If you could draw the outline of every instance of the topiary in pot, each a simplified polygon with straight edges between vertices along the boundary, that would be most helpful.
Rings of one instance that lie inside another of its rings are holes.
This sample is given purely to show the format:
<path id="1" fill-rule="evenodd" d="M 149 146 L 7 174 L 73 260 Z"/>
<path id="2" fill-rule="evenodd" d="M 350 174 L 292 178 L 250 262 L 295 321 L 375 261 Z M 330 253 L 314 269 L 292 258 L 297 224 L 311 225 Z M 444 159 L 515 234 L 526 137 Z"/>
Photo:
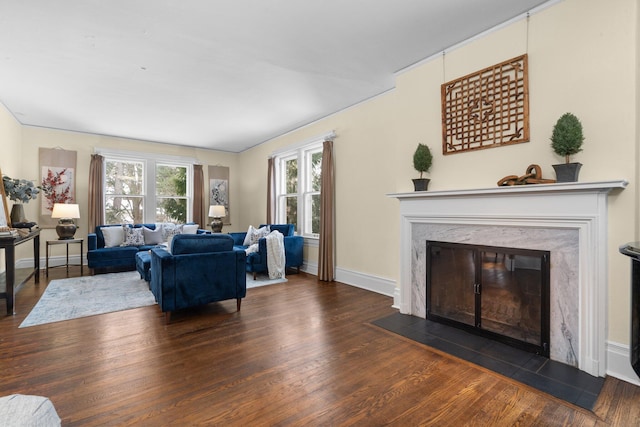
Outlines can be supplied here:
<path id="1" fill-rule="evenodd" d="M 565 157 L 565 164 L 552 165 L 556 172 L 557 182 L 574 182 L 578 180 L 578 175 L 582 164 L 577 162 L 571 163 L 570 156 L 582 151 L 581 147 L 584 140 L 582 124 L 576 116 L 570 113 L 564 113 L 558 120 L 554 126 L 551 138 L 553 151 L 557 154 Z"/>
<path id="2" fill-rule="evenodd" d="M 413 156 L 413 164 L 415 169 L 420 172 L 420 178 L 412 180 L 414 184 L 414 191 L 425 191 L 428 189 L 428 185 L 431 180 L 427 178 L 423 178 L 423 173 L 428 172 L 432 164 L 433 158 L 432 154 L 428 146 L 419 143 Z"/>

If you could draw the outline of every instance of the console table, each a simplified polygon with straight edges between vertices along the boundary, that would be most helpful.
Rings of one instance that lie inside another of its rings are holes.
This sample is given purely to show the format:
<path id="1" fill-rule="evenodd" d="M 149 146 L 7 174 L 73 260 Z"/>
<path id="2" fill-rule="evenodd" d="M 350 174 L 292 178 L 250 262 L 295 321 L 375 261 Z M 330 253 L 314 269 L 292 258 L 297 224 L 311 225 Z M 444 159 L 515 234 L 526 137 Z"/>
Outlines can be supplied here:
<path id="1" fill-rule="evenodd" d="M 0 248 L 5 250 L 5 271 L 0 279 L 0 298 L 6 298 L 7 315 L 14 314 L 14 300 L 17 293 L 28 280 L 35 275 L 35 283 L 39 283 L 39 267 L 40 229 L 36 229 L 23 237 L 19 236 L 15 237 L 4 237 L 0 238 Z M 19 275 L 21 280 L 17 280 L 15 265 L 15 247 L 29 241 L 33 242 L 33 254 L 34 267 L 24 278 L 22 274 Z"/>

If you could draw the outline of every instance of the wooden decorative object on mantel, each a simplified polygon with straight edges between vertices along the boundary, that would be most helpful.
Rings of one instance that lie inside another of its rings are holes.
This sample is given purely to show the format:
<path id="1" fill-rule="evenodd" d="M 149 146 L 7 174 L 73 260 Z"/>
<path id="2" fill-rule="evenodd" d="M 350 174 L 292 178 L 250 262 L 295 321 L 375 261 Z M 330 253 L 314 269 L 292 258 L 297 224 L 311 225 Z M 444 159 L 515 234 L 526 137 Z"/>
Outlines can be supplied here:
<path id="1" fill-rule="evenodd" d="M 525 54 L 441 85 L 442 119 L 442 143 L 444 155 L 519 143 L 529 142 L 528 58 Z"/>
<path id="2" fill-rule="evenodd" d="M 506 176 L 497 182 L 497 186 L 512 186 L 516 185 L 537 184 L 542 184 L 555 183 L 557 180 L 549 179 L 543 179 L 541 169 L 539 165 L 533 164 L 527 167 L 525 175 L 519 177 L 516 175 L 510 175 Z"/>

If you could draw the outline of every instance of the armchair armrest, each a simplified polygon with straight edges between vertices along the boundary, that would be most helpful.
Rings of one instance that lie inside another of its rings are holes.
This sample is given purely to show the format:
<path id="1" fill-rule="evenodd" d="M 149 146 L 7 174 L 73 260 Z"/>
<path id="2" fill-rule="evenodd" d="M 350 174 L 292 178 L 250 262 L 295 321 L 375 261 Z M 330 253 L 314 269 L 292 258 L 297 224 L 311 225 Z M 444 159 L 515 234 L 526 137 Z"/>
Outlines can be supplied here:
<path id="1" fill-rule="evenodd" d="M 304 237 L 295 235 L 293 236 L 287 236 L 283 238 L 284 242 L 286 263 L 286 267 L 290 268 L 293 267 L 300 267 L 303 263 L 303 255 Z"/>
<path id="2" fill-rule="evenodd" d="M 98 249 L 97 248 L 97 235 L 94 233 L 90 233 L 88 234 L 87 243 L 87 250 L 89 251 Z"/>

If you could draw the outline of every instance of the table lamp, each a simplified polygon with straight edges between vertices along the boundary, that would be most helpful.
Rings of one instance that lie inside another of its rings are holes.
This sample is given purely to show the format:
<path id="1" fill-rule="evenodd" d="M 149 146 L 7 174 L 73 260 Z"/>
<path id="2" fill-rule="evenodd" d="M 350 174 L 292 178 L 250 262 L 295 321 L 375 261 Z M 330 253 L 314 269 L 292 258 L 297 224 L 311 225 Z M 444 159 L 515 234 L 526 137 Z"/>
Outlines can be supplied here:
<path id="1" fill-rule="evenodd" d="M 79 204 L 71 204 L 55 203 L 51 215 L 52 218 L 59 218 L 58 224 L 56 227 L 56 231 L 60 239 L 58 240 L 73 239 L 77 228 L 73 220 L 76 218 L 80 218 L 79 208 Z"/>
<path id="2" fill-rule="evenodd" d="M 226 215 L 226 208 L 222 205 L 211 205 L 209 209 L 209 214 L 208 216 L 212 218 L 211 227 L 213 232 L 218 233 L 222 232 L 223 224 L 222 218 Z"/>

